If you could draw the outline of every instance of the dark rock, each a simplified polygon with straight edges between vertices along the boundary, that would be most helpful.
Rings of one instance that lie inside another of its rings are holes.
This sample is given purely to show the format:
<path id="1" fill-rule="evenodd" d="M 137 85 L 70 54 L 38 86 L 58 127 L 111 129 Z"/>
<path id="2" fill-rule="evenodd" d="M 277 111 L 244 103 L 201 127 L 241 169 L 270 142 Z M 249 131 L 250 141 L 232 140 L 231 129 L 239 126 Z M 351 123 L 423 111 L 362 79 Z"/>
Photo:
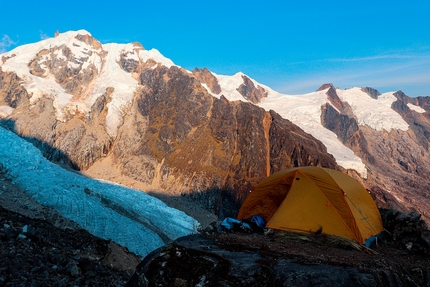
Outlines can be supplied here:
<path id="1" fill-rule="evenodd" d="M 353 137 L 353 136 L 359 129 L 357 122 L 354 118 L 350 118 L 349 116 L 340 114 L 339 112 L 334 109 L 331 105 L 328 104 L 322 107 L 321 119 L 321 123 L 328 129 L 334 132 L 343 143 L 345 143 Z"/>
<path id="2" fill-rule="evenodd" d="M 78 267 L 74 261 L 69 261 L 65 268 L 67 273 L 74 277 L 78 276 L 80 273 L 80 271 Z"/>
<path id="3" fill-rule="evenodd" d="M 255 86 L 251 79 L 244 75 L 242 75 L 243 83 L 242 85 L 237 88 L 237 91 L 246 99 L 251 102 L 255 104 L 260 103 L 263 98 L 267 97 L 268 94 L 266 90 L 260 86 L 256 87 Z"/>
<path id="4" fill-rule="evenodd" d="M 176 241 L 149 254 L 138 266 L 135 273 L 130 279 L 126 286 L 242 286 L 417 286 L 415 284 L 428 284 L 430 279 L 425 276 L 430 267 L 428 260 L 421 256 L 415 258 L 416 262 L 409 262 L 410 258 L 402 259 L 397 251 L 389 247 L 377 247 L 376 255 L 370 255 L 355 249 L 346 249 L 328 237 L 320 235 L 305 236 L 298 234 L 286 235 L 281 232 L 276 232 L 269 235 L 221 233 L 222 234 L 193 235 L 181 238 Z"/>
<path id="5" fill-rule="evenodd" d="M 365 87 L 361 89 L 362 91 L 366 93 L 371 97 L 374 99 L 376 99 L 382 94 L 379 91 L 373 88 L 369 87 Z"/>
<path id="6" fill-rule="evenodd" d="M 4 199 L 0 200 L 0 234 L 4 234 L 3 240 L 0 241 L 0 286 L 75 286 L 123 286 L 134 271 L 139 257 L 129 254 L 116 253 L 116 260 L 110 260 L 105 263 L 102 259 L 109 256 L 108 250 L 111 250 L 108 241 L 97 238 L 85 231 L 73 229 L 61 229 L 42 219 L 30 218 L 11 211 L 6 210 L 3 206 L 9 206 L 10 202 Z M 128 267 L 119 259 L 119 255 L 129 259 Z M 48 211 L 45 207 L 45 218 L 56 218 L 48 215 Z M 2 196 L 8 196 L 12 191 L 7 192 L 2 191 Z M 29 238 L 18 238 L 23 235 Z M 22 203 L 28 205 L 29 201 Z M 20 209 L 26 212 L 30 210 Z M 74 226 L 65 224 L 64 226 Z M 10 188 L 14 187 L 7 185 Z M 20 210 L 12 206 L 15 209 Z"/>
<path id="7" fill-rule="evenodd" d="M 16 238 L 18 236 L 19 232 L 11 228 L 7 228 L 3 230 L 3 232 L 5 240 L 8 240 Z"/>

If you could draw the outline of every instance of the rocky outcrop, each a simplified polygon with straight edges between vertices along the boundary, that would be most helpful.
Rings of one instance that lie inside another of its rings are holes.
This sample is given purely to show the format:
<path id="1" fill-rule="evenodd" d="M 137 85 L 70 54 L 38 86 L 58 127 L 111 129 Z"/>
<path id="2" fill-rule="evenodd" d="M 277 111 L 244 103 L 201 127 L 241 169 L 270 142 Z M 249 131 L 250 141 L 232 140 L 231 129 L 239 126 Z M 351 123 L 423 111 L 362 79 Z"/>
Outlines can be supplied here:
<path id="1" fill-rule="evenodd" d="M 418 97 L 420 98 L 411 98 L 406 96 L 403 92 L 399 91 L 394 94 L 398 99 L 397 101 L 393 103 L 393 109 L 399 113 L 402 117 L 409 125 L 410 128 L 413 132 L 418 140 L 418 143 L 423 146 L 427 150 L 429 150 L 430 130 L 430 98 Z M 407 104 L 412 104 L 422 109 L 427 112 L 419 113 L 411 109 Z"/>
<path id="2" fill-rule="evenodd" d="M 195 68 L 192 73 L 200 82 L 207 85 L 212 93 L 217 94 L 221 93 L 221 88 L 215 76 L 206 68 L 202 69 L 198 68 Z"/>
<path id="3" fill-rule="evenodd" d="M 86 44 L 87 45 L 94 47 L 95 50 L 98 50 L 102 48 L 102 46 L 100 42 L 98 40 L 87 34 L 79 34 L 75 36 L 76 39 Z"/>
<path id="4" fill-rule="evenodd" d="M 368 94 L 371 98 L 376 99 L 378 99 L 376 98 L 382 94 L 377 90 L 373 88 L 369 87 L 365 87 L 361 89 L 363 90 L 362 91 Z"/>
<path id="5" fill-rule="evenodd" d="M 310 135 L 305 133 L 298 127 L 287 120 L 282 118 L 277 114 L 271 110 L 272 121 L 269 132 L 270 150 L 270 174 L 287 168 L 303 166 L 321 166 L 335 169 L 339 169 L 332 155 L 328 154 L 324 145 Z"/>
<path id="6" fill-rule="evenodd" d="M 29 96 L 25 88 L 21 85 L 22 81 L 15 73 L 7 72 L 3 72 L 0 68 L 0 106 L 4 105 L 8 106 L 12 108 L 17 108 L 20 106 L 25 106 L 29 104 Z"/>
<path id="7" fill-rule="evenodd" d="M 151 253 L 137 266 L 136 271 L 127 283 L 127 287 L 144 286 L 176 286 L 180 284 L 184 286 L 356 286 L 426 286 L 430 281 L 430 263 L 427 258 L 430 251 L 429 236 L 428 230 L 416 214 L 403 214 L 397 211 L 388 210 L 383 212 L 385 223 L 394 236 L 387 234 L 384 243 L 374 244 L 371 249 L 366 249 L 348 240 L 324 235 L 311 235 L 271 230 L 262 234 L 252 233 L 220 232 L 206 231 L 202 234 L 183 237 Z"/>
<path id="8" fill-rule="evenodd" d="M 346 102 L 342 101 L 339 97 L 333 84 L 325 84 L 320 87 L 317 91 L 322 91 L 326 89 L 328 89 L 326 93 L 328 99 L 332 105 L 336 108 L 339 113 L 347 115 L 349 117 L 353 118 L 354 116 L 351 106 Z"/>
<path id="9" fill-rule="evenodd" d="M 354 118 L 351 118 L 347 115 L 341 114 L 329 104 L 327 104 L 322 107 L 321 120 L 322 123 L 325 127 L 334 132 L 343 143 L 347 142 L 359 129 L 357 122 Z"/>
<path id="10" fill-rule="evenodd" d="M 243 84 L 238 87 L 237 90 L 244 98 L 251 102 L 255 104 L 259 103 L 263 98 L 267 97 L 267 91 L 266 91 L 260 86 L 255 87 L 255 86 L 251 79 L 244 75 L 242 75 L 243 83 Z"/>

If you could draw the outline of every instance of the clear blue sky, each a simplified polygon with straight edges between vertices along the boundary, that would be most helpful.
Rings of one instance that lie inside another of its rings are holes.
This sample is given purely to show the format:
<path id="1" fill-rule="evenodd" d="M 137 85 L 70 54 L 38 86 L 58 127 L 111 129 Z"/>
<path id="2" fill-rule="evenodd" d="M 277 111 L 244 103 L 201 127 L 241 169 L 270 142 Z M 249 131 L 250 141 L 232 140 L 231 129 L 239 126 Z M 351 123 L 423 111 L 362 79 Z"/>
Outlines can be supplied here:
<path id="1" fill-rule="evenodd" d="M 58 1 L 45 0 L 41 1 L 23 0 L 2 2 L 2 14 L 0 18 L 0 51 L 8 51 L 19 45 L 35 42 L 47 36 L 51 37 L 57 29 L 61 32 L 84 29 L 103 43 L 120 43 L 139 42 L 147 49 L 155 48 L 178 65 L 190 70 L 205 67 L 218 74 L 231 75 L 240 71 L 280 92 L 290 94 L 312 92 L 326 82 L 341 88 L 369 86 L 384 92 L 401 90 L 410 96 L 430 96 L 430 1 L 331 1 L 295 1 L 212 0 L 190 1 L 185 0 L 167 1 L 97 1 L 90 0 Z"/>

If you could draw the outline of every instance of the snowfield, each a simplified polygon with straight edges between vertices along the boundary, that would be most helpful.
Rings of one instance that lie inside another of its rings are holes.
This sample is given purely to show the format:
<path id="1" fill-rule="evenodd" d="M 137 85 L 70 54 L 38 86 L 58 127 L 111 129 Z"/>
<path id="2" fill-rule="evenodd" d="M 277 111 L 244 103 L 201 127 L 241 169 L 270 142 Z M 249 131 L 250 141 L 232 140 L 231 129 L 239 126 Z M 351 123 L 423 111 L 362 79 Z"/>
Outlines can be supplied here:
<path id="1" fill-rule="evenodd" d="M 74 172 L 68 171 L 45 159 L 39 150 L 30 143 L 22 139 L 10 131 L 0 128 L 0 168 L 6 171 L 7 178 L 12 179 L 13 183 L 26 192 L 41 204 L 55 209 L 65 217 L 75 222 L 94 235 L 104 239 L 110 239 L 118 244 L 126 247 L 134 253 L 144 257 L 152 251 L 179 237 L 195 233 L 199 223 L 181 211 L 169 207 L 161 201 L 141 191 L 132 189 L 113 183 L 91 179 Z"/>

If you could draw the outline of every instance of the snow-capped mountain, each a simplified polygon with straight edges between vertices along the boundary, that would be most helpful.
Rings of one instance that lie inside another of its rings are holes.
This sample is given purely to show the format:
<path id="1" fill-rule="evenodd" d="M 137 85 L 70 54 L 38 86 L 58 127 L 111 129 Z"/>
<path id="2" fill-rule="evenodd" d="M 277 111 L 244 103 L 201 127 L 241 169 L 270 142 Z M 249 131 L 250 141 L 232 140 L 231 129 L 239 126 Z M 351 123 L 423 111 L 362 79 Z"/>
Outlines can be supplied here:
<path id="1" fill-rule="evenodd" d="M 279 93 L 241 73 L 230 76 L 218 75 L 206 69 L 184 70 L 155 50 L 145 50 L 141 44 L 101 44 L 85 30 L 59 34 L 55 37 L 20 47 L 1 55 L 0 68 L 0 113 L 2 125 L 32 142 L 42 150 L 48 159 L 72 166 L 88 176 L 110 180 L 147 191 L 163 192 L 173 195 L 198 194 L 203 198 L 208 193 L 207 208 L 220 212 L 228 197 L 239 204 L 251 187 L 272 172 L 294 166 L 317 165 L 340 169 L 358 178 L 373 194 L 380 205 L 419 212 L 428 220 L 430 215 L 428 201 L 430 162 L 428 147 L 430 135 L 430 98 L 409 98 L 401 92 L 380 93 L 372 88 L 339 89 L 331 85 L 324 85 L 316 91 L 303 95 L 287 95 Z"/>

